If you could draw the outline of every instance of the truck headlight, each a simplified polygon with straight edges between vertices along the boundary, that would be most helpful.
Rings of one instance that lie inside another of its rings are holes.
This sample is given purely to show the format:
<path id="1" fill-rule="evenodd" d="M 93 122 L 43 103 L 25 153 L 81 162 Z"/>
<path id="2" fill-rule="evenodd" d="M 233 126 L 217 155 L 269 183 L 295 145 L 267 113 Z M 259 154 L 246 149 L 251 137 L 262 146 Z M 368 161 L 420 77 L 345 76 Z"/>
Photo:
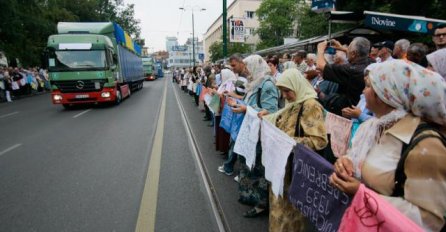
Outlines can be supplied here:
<path id="1" fill-rule="evenodd" d="M 101 97 L 105 98 L 109 98 L 111 96 L 110 92 L 103 92 L 102 94 L 101 92 Z"/>
<path id="2" fill-rule="evenodd" d="M 54 101 L 58 101 L 62 100 L 62 96 L 57 94 L 55 95 L 53 95 L 53 97 Z"/>

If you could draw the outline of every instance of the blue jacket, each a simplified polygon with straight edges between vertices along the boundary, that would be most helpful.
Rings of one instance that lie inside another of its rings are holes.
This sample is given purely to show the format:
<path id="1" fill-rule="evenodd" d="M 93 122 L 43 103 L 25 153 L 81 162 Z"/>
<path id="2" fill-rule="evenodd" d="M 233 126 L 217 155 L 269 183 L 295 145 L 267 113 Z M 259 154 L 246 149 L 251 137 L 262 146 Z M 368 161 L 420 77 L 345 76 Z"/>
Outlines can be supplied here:
<path id="1" fill-rule="evenodd" d="M 277 87 L 275 85 L 271 77 L 267 77 L 258 87 L 255 88 L 253 92 L 247 100 L 245 96 L 244 102 L 248 105 L 254 108 L 255 110 L 260 111 L 263 109 L 267 110 L 269 113 L 273 113 L 277 111 L 278 109 L 278 96 L 279 96 Z M 258 96 L 260 91 L 259 91 L 261 89 L 260 98 L 260 102 L 261 108 L 258 104 Z"/>

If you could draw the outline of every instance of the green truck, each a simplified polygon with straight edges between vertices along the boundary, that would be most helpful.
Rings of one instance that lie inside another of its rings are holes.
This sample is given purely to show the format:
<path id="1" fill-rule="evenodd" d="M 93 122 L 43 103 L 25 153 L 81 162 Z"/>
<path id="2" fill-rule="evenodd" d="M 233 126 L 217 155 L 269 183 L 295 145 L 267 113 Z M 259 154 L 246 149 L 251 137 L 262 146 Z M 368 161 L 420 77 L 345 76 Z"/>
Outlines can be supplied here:
<path id="1" fill-rule="evenodd" d="M 154 67 L 153 58 L 151 57 L 142 57 L 143 68 L 144 72 L 145 80 L 154 80 L 155 78 L 154 74 L 153 76 L 153 71 Z"/>
<path id="2" fill-rule="evenodd" d="M 49 36 L 47 46 L 49 75 L 52 91 L 52 102 L 55 104 L 61 104 L 66 108 L 76 104 L 113 102 L 119 104 L 123 98 L 130 96 L 131 92 L 143 88 L 144 75 L 141 57 L 141 49 L 119 25 L 111 22 L 97 23 L 89 23 L 59 22 L 57 28 L 58 34 Z"/>

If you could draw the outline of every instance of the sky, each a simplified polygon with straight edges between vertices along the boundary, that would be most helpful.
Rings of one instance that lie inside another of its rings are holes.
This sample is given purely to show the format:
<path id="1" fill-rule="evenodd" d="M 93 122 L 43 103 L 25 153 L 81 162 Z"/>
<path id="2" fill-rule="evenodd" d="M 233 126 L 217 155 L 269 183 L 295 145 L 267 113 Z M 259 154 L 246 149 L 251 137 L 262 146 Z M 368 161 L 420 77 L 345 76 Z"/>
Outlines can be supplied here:
<path id="1" fill-rule="evenodd" d="M 192 37 L 192 13 L 191 8 L 194 8 L 195 35 L 201 41 L 205 32 L 216 19 L 221 15 L 223 7 L 223 0 L 123 0 L 127 4 L 135 4 L 135 18 L 140 19 L 141 34 L 141 38 L 145 39 L 145 46 L 149 48 L 148 51 L 150 52 L 162 50 L 166 50 L 165 42 L 167 36 L 174 36 L 178 38 L 179 44 L 184 44 L 189 37 Z M 233 0 L 227 0 L 228 7 Z M 179 10 L 180 7 L 184 7 L 186 11 Z M 205 11 L 198 10 L 205 7 Z"/>

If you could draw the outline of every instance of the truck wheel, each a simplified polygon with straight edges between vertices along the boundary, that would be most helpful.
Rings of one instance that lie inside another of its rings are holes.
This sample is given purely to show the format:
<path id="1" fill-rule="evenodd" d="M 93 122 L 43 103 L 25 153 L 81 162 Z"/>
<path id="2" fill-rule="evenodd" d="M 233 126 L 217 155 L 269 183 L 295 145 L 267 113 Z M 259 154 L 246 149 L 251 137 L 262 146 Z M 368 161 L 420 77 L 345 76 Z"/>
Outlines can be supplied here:
<path id="1" fill-rule="evenodd" d="M 68 110 L 72 108 L 70 104 L 62 104 L 64 108 L 64 109 Z"/>
<path id="2" fill-rule="evenodd" d="M 122 99 L 121 91 L 119 90 L 117 90 L 116 94 L 115 105 L 119 105 L 121 103 Z"/>
<path id="3" fill-rule="evenodd" d="M 128 90 L 128 94 L 127 98 L 130 98 L 131 94 L 131 90 L 132 91 L 130 87 Z"/>

